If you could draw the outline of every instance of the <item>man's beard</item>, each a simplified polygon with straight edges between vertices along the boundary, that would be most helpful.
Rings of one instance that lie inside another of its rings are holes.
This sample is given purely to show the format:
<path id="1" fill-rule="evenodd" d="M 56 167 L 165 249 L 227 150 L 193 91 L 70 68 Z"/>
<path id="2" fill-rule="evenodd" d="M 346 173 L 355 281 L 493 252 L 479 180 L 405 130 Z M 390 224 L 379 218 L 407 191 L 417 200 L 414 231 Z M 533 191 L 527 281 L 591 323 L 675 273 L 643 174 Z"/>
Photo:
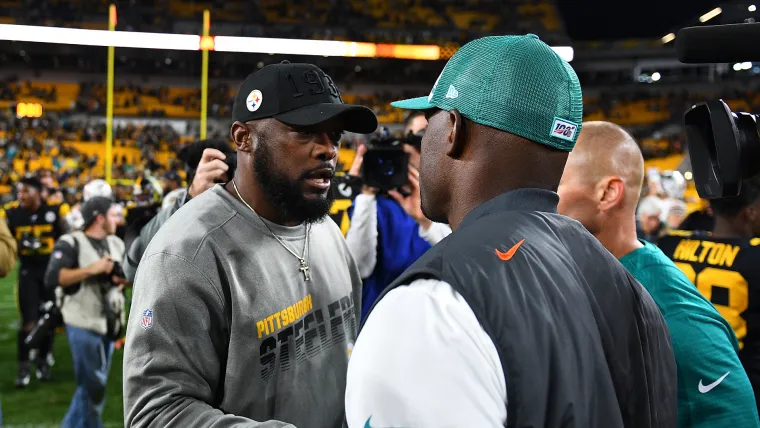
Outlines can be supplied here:
<path id="1" fill-rule="evenodd" d="M 314 223 L 322 221 L 327 215 L 334 200 L 334 195 L 332 189 L 328 189 L 326 197 L 318 197 L 310 200 L 305 198 L 303 194 L 304 182 L 307 175 L 314 171 L 306 171 L 298 180 L 292 181 L 274 169 L 271 155 L 266 143 L 259 142 L 254 151 L 254 160 L 253 167 L 255 175 L 254 179 L 258 181 L 264 191 L 266 196 L 279 212 L 284 219 L 296 221 L 300 223 Z"/>

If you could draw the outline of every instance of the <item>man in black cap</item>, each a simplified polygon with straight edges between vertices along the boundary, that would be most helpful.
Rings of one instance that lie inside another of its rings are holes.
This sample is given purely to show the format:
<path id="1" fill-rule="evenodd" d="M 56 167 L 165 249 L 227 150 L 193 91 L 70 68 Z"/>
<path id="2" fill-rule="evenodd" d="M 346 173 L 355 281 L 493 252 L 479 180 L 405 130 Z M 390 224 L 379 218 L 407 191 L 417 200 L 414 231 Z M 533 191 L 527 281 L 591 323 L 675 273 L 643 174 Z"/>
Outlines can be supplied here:
<path id="1" fill-rule="evenodd" d="M 5 221 L 18 244 L 19 258 L 21 263 L 18 278 L 18 300 L 21 316 L 21 327 L 18 333 L 18 371 L 15 381 L 16 388 L 24 388 L 30 383 L 31 377 L 30 357 L 35 360 L 37 368 L 36 373 L 38 379 L 47 381 L 50 377 L 50 367 L 53 361 L 52 354 L 54 334 L 49 335 L 33 353 L 24 340 L 42 315 L 41 305 L 54 297 L 44 287 L 44 273 L 56 239 L 65 232 L 66 225 L 65 217 L 68 213 L 68 204 L 48 204 L 41 196 L 43 185 L 39 179 L 33 176 L 26 176 L 17 183 L 17 194 L 18 200 L 10 203 L 0 210 L 0 221 Z"/>
<path id="2" fill-rule="evenodd" d="M 124 298 L 121 289 L 127 281 L 115 264 L 124 254 L 124 243 L 115 235 L 121 208 L 109 198 L 96 195 L 83 204 L 81 211 L 84 219 L 84 230 L 64 235 L 57 241 L 45 275 L 45 283 L 49 290 L 60 286 L 61 310 L 72 354 L 77 388 L 67 414 L 63 422 L 63 427 L 102 426 L 101 416 L 105 403 L 105 388 L 114 346 L 124 322 Z"/>
<path id="3" fill-rule="evenodd" d="M 259 426 L 338 427 L 343 423 L 346 370 L 358 323 L 361 278 L 336 223 L 325 220 L 331 204 L 330 181 L 334 174 L 342 131 L 371 134 L 378 125 L 374 113 L 366 107 L 344 104 L 331 78 L 315 65 L 283 63 L 268 66 L 247 77 L 236 96 L 230 135 L 237 147 L 237 166 L 231 182 L 216 186 L 189 201 L 166 222 L 151 241 L 140 262 L 126 340 L 124 378 L 125 426 Z"/>

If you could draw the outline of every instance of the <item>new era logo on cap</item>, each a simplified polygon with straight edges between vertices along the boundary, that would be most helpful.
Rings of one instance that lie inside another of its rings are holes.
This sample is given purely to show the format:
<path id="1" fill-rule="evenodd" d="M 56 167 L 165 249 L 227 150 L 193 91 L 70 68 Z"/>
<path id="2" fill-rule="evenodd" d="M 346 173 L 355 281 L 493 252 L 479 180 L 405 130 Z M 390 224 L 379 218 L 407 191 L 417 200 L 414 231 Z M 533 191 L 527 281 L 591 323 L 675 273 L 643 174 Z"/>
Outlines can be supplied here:
<path id="1" fill-rule="evenodd" d="M 572 122 L 555 117 L 550 134 L 551 136 L 559 138 L 565 140 L 573 142 L 575 139 L 575 135 L 578 128 L 578 125 Z"/>
<path id="2" fill-rule="evenodd" d="M 459 95 L 458 91 L 456 89 L 453 85 L 450 85 L 447 92 L 445 97 L 447 98 L 454 99 L 458 97 Z"/>

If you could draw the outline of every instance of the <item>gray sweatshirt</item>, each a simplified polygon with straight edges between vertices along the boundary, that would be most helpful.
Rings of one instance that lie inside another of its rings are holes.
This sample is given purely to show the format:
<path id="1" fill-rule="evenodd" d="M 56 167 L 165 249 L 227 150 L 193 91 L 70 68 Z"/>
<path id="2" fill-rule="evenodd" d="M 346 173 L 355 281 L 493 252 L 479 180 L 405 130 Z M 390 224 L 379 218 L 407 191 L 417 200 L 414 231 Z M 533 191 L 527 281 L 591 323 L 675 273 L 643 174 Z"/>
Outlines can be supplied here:
<path id="1" fill-rule="evenodd" d="M 128 326 L 124 362 L 124 391 L 125 426 L 130 427 L 281 427 L 340 428 L 344 417 L 344 396 L 348 357 L 353 344 L 359 315 L 361 280 L 339 229 L 329 218 L 312 226 L 308 256 L 311 280 L 305 281 L 296 258 L 276 241 L 254 213 L 218 185 L 184 205 L 168 220 L 151 241 L 138 267 Z M 288 227 L 267 223 L 273 231 L 300 256 L 304 242 L 304 226 Z"/>
<path id="2" fill-rule="evenodd" d="M 126 277 L 130 282 L 134 282 L 137 268 L 142 256 L 153 237 L 163 225 L 188 199 L 187 190 L 183 189 L 181 194 L 171 205 L 164 207 L 146 224 L 141 229 L 139 235 L 131 244 L 125 253 L 122 264 Z"/>

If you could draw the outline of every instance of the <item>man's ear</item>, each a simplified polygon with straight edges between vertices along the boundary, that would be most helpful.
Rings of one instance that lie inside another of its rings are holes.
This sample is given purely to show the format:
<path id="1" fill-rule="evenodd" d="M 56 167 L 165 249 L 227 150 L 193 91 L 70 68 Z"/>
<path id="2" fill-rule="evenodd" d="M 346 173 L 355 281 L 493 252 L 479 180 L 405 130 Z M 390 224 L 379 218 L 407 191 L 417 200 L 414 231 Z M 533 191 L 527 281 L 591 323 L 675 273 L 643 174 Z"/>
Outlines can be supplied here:
<path id="1" fill-rule="evenodd" d="M 448 121 L 446 122 L 449 128 L 449 131 L 446 143 L 447 143 L 447 148 L 446 155 L 454 159 L 459 159 L 464 151 L 466 143 L 466 139 L 464 125 L 464 119 L 456 109 L 452 109 L 448 114 Z"/>
<path id="2" fill-rule="evenodd" d="M 252 151 L 250 133 L 247 126 L 243 123 L 239 121 L 235 121 L 232 125 L 230 131 L 230 136 L 232 140 L 235 144 L 238 151 L 249 153 Z"/>
<path id="3" fill-rule="evenodd" d="M 597 188 L 599 197 L 599 208 L 603 211 L 609 211 L 623 204 L 625 197 L 625 183 L 619 176 L 609 176 L 601 180 Z"/>

